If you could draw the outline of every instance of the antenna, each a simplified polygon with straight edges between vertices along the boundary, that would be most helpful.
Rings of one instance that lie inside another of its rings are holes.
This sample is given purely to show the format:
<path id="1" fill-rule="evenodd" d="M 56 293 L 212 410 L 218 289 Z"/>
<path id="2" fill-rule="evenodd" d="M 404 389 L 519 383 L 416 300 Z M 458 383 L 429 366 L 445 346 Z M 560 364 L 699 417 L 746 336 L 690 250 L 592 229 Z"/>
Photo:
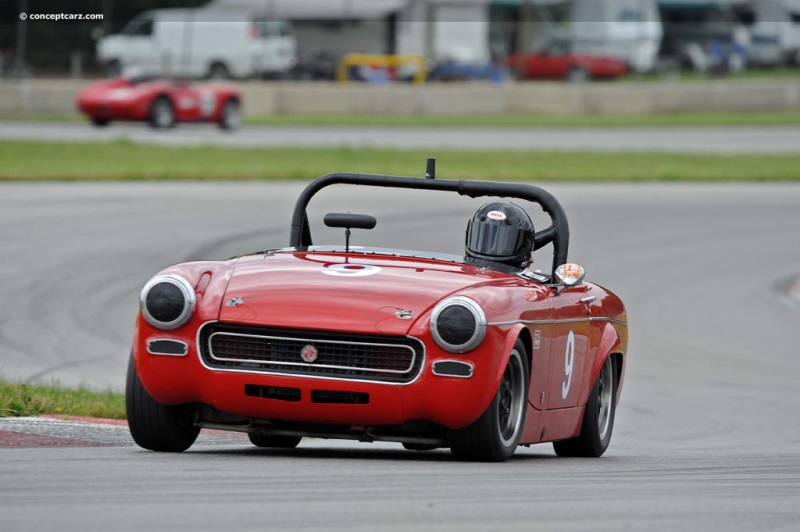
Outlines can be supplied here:
<path id="1" fill-rule="evenodd" d="M 435 179 L 436 165 L 436 159 L 430 156 L 427 160 L 425 178 L 428 179 Z"/>

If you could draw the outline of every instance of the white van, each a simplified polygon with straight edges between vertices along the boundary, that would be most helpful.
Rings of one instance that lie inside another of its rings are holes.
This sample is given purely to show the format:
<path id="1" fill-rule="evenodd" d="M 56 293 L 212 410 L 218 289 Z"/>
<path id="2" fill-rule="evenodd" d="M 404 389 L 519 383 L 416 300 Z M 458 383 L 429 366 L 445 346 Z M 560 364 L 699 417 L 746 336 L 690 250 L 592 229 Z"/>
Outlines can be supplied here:
<path id="1" fill-rule="evenodd" d="M 108 75 L 117 75 L 132 66 L 143 75 L 222 79 L 226 78 L 271 77 L 283 77 L 296 65 L 296 43 L 288 23 L 257 18 L 247 13 L 201 9 L 165 9 L 145 12 L 135 18 L 118 34 L 100 39 L 97 46 L 97 58 L 105 68 Z"/>
<path id="2" fill-rule="evenodd" d="M 741 6 L 736 10 L 736 14 L 749 31 L 751 40 L 748 51 L 748 62 L 755 66 L 773 66 L 785 63 L 796 65 L 800 64 L 800 0 L 755 0 Z"/>
<path id="3" fill-rule="evenodd" d="M 572 6 L 571 36 L 575 51 L 589 53 L 610 55 L 628 63 L 631 71 L 639 73 L 652 71 L 656 68 L 663 32 L 663 28 L 656 0 L 575 0 Z"/>

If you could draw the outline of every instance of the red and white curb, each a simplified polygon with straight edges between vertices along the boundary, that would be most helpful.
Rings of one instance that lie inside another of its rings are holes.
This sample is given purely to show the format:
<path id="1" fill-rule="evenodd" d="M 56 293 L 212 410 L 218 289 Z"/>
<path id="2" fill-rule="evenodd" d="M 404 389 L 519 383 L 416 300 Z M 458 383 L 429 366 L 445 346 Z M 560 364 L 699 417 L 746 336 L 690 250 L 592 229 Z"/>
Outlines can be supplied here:
<path id="1" fill-rule="evenodd" d="M 0 418 L 0 448 L 63 447 L 90 447 L 131 446 L 135 445 L 129 431 L 127 421 L 123 420 L 57 415 L 45 415 L 47 416 Z M 249 441 L 246 434 L 218 431 L 202 430 L 196 444 L 203 445 L 238 444 Z"/>

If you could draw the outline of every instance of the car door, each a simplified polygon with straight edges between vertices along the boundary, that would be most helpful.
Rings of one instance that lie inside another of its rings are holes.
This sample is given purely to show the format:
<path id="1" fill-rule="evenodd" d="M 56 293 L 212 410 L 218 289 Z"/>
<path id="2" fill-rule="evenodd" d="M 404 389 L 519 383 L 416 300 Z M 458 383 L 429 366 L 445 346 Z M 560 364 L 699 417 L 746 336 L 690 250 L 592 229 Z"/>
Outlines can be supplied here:
<path id="1" fill-rule="evenodd" d="M 549 372 L 550 376 L 547 405 L 547 410 L 573 407 L 578 406 L 578 399 L 583 385 L 582 381 L 589 351 L 590 317 L 588 305 L 584 300 L 588 295 L 587 285 L 580 285 L 575 287 L 559 288 L 560 293 L 553 292 L 553 319 L 551 331 L 551 343 Z"/>

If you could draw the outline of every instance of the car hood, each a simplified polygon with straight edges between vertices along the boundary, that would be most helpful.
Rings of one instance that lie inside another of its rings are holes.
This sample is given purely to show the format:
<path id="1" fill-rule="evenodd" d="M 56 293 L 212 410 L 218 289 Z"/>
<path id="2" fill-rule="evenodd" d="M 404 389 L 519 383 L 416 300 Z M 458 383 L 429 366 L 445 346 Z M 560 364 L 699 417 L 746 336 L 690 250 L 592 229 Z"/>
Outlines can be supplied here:
<path id="1" fill-rule="evenodd" d="M 467 288 L 491 282 L 508 275 L 462 264 L 407 257 L 311 252 L 280 252 L 238 258 L 221 306 L 219 319 L 223 322 L 286 328 L 302 328 L 374 334 L 406 335 L 414 323 L 445 296 Z"/>

